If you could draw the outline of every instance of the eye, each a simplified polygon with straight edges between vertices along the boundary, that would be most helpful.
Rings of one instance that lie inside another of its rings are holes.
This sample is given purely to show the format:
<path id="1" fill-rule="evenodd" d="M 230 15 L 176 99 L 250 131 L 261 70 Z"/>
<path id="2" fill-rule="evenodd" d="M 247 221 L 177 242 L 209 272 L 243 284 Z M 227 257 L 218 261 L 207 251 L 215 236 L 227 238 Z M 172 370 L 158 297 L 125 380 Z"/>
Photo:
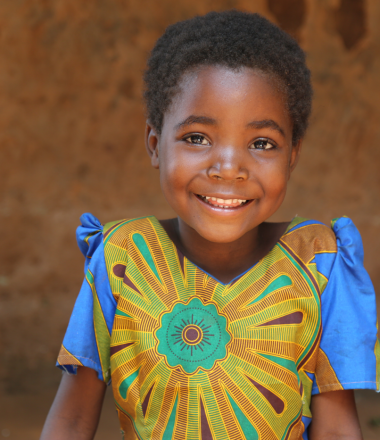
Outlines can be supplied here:
<path id="1" fill-rule="evenodd" d="M 185 141 L 191 144 L 204 145 L 209 145 L 209 141 L 203 136 L 199 134 L 194 134 L 184 138 Z"/>
<path id="2" fill-rule="evenodd" d="M 251 145 L 250 148 L 253 149 L 263 150 L 267 150 L 271 149 L 276 148 L 276 144 L 272 141 L 271 141 L 267 138 L 256 139 Z"/>

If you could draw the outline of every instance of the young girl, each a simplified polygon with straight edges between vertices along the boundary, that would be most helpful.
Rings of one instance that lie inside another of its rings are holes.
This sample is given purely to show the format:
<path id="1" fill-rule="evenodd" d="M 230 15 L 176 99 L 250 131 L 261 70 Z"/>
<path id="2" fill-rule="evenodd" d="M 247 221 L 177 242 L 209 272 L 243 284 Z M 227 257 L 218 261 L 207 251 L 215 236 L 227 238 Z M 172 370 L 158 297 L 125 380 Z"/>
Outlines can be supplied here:
<path id="1" fill-rule="evenodd" d="M 360 235 L 349 218 L 333 219 L 331 228 L 319 222 L 298 217 L 286 223 L 265 222 L 282 205 L 289 177 L 297 164 L 311 106 L 311 84 L 303 52 L 291 37 L 257 14 L 233 11 L 209 14 L 170 26 L 153 49 L 145 76 L 148 119 L 144 136 L 153 167 L 159 168 L 162 191 L 178 218 L 160 221 L 151 216 L 102 224 L 93 216 L 85 213 L 78 231 L 78 244 L 86 257 L 85 278 L 57 362 L 65 373 L 45 426 L 41 439 L 92 439 L 96 430 L 106 385 L 111 382 L 124 439 L 226 440 L 231 439 L 361 439 L 352 389 L 379 387 L 376 365 L 380 350 L 376 337 L 375 294 L 363 266 L 363 253 Z"/>

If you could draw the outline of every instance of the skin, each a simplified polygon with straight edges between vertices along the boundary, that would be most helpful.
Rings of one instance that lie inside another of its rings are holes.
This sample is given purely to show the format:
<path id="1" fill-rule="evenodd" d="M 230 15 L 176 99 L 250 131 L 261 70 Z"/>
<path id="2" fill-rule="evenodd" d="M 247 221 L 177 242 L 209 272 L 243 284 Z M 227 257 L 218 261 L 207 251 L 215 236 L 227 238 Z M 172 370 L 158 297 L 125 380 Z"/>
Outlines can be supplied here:
<path id="1" fill-rule="evenodd" d="M 363 440 L 358 419 L 353 390 L 345 390 L 343 391 L 335 391 L 319 394 L 312 397 L 311 402 L 311 410 L 313 417 L 309 430 L 309 440 L 336 440 L 340 439 L 349 440 Z"/>
<path id="2" fill-rule="evenodd" d="M 153 166 L 160 169 L 161 186 L 166 199 L 178 215 L 177 219 L 162 223 L 175 243 L 190 260 L 223 282 L 227 282 L 252 266 L 271 249 L 286 229 L 287 224 L 274 224 L 265 222 L 279 207 L 284 199 L 288 180 L 298 160 L 301 142 L 292 147 L 292 124 L 281 93 L 267 77 L 245 67 L 237 71 L 215 67 L 207 67 L 187 75 L 181 83 L 181 89 L 169 111 L 165 115 L 162 131 L 159 136 L 148 122 L 146 130 L 146 144 Z M 244 206 L 233 209 L 214 208 L 200 200 L 197 194 L 225 199 L 236 199 L 251 200 Z M 269 149 L 255 148 L 260 145 Z"/>
<path id="3" fill-rule="evenodd" d="M 40 439 L 43 440 L 90 440 L 94 438 L 98 424 L 105 393 L 106 389 L 106 385 L 98 379 L 96 371 L 86 367 L 78 367 L 76 375 L 63 374 L 61 382 L 54 401 L 47 417 Z"/>
<path id="4" fill-rule="evenodd" d="M 292 144 L 292 123 L 286 108 L 284 97 L 274 81 L 263 74 L 248 68 L 234 70 L 210 65 L 185 75 L 180 84 L 180 90 L 165 115 L 161 135 L 147 122 L 145 136 L 147 149 L 153 166 L 159 169 L 162 190 L 167 200 L 177 214 L 177 218 L 161 222 L 171 239 L 188 259 L 221 281 L 226 283 L 246 270 L 267 254 L 284 232 L 288 223 L 271 223 L 265 222 L 280 206 L 285 196 L 287 183 L 297 163 L 302 143 Z M 91 369 L 79 367 L 77 376 L 64 375 L 55 400 L 48 416 L 41 440 L 82 439 L 90 440 L 94 437 L 104 396 L 105 386 Z M 362 439 L 352 391 L 333 391 L 314 396 L 312 400 L 313 421 L 309 430 L 309 440 Z M 228 209 L 210 205 L 198 195 L 227 200 L 249 200 L 247 204 L 232 203 Z"/>

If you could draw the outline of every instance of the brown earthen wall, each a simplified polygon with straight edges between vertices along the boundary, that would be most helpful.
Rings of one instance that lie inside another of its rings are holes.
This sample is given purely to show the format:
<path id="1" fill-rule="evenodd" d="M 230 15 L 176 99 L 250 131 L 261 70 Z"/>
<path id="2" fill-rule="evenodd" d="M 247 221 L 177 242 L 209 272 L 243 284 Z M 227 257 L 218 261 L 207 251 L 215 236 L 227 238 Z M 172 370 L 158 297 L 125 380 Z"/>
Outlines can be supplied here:
<path id="1" fill-rule="evenodd" d="M 235 8 L 262 13 L 293 34 L 307 52 L 315 90 L 314 110 L 300 163 L 290 182 L 287 200 L 274 219 L 289 219 L 296 214 L 328 222 L 334 217 L 344 215 L 352 217 L 362 233 L 366 255 L 365 264 L 378 291 L 380 287 L 380 265 L 378 255 L 380 228 L 379 194 L 380 186 L 380 95 L 380 2 L 375 0 L 242 0 L 1 0 L 0 5 L 0 343 L 1 352 L 0 381 L 8 392 L 25 391 L 55 383 L 59 376 L 53 365 L 82 277 L 83 258 L 76 246 L 75 231 L 81 212 L 91 211 L 104 222 L 120 218 L 152 214 L 162 218 L 173 215 L 160 192 L 158 174 L 150 166 L 143 144 L 144 112 L 141 97 L 142 82 L 141 77 L 147 55 L 155 41 L 170 23 L 212 10 Z"/>

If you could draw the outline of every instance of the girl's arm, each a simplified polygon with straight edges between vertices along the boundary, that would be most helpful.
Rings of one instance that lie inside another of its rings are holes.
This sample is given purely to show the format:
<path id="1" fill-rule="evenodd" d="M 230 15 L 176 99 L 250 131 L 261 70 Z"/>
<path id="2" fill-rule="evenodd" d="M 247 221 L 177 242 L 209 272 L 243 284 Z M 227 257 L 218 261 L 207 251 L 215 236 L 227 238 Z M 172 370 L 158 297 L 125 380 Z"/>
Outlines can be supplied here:
<path id="1" fill-rule="evenodd" d="M 311 400 L 311 410 L 313 417 L 309 430 L 309 439 L 312 440 L 362 440 L 362 436 L 355 403 L 353 390 L 343 390 L 341 391 L 333 391 L 314 395 Z"/>
<path id="2" fill-rule="evenodd" d="M 69 439 L 82 440 L 91 440 L 95 435 L 99 420 L 106 387 L 105 383 L 98 379 L 96 371 L 86 367 L 78 367 L 76 375 L 72 375 L 64 374 L 61 381 L 58 391 L 47 418 L 40 440 L 65 440 Z"/>

